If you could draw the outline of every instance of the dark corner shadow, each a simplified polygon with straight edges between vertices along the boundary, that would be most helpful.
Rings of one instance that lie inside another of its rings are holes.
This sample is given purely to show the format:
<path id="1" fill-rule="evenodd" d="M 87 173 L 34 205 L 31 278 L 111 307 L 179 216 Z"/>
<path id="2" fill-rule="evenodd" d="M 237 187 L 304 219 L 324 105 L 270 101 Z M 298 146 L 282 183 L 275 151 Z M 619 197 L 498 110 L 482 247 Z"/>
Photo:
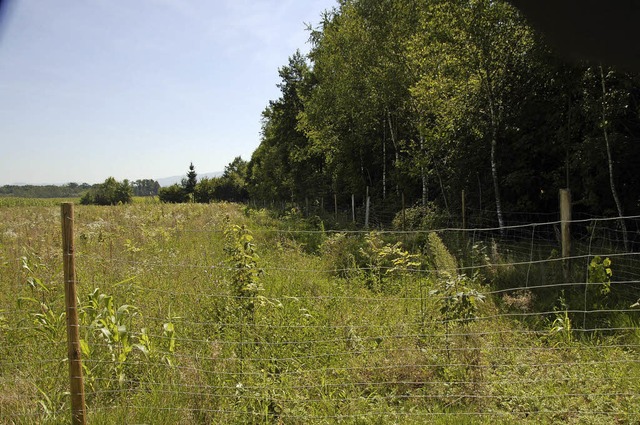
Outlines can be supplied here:
<path id="1" fill-rule="evenodd" d="M 640 2 L 633 0 L 508 0 L 520 10 L 534 28 L 541 32 L 558 54 L 572 61 L 584 61 L 611 66 L 628 71 L 640 71 L 640 40 L 637 29 L 640 18 Z"/>

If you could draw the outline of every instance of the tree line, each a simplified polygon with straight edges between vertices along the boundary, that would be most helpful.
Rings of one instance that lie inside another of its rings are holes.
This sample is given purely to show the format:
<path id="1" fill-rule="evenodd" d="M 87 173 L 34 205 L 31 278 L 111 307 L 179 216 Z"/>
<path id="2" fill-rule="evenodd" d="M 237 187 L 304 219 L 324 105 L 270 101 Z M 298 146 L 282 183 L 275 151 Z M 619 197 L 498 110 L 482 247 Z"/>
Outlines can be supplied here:
<path id="1" fill-rule="evenodd" d="M 198 181 L 195 166 L 191 163 L 186 176 L 180 184 L 175 184 L 165 188 L 161 188 L 158 193 L 159 201 L 171 203 L 197 202 L 202 203 L 208 203 L 213 201 L 244 202 L 248 200 L 248 196 L 246 178 L 248 162 L 237 156 L 232 162 L 225 167 L 223 174 L 219 177 L 205 178 Z"/>
<path id="2" fill-rule="evenodd" d="M 198 180 L 192 163 L 184 182 L 154 191 L 163 202 L 257 201 L 302 203 L 335 198 L 343 205 L 369 194 L 375 204 L 399 210 L 402 197 L 421 206 L 431 205 L 444 214 L 460 210 L 463 190 L 467 207 L 485 215 L 488 210 L 497 225 L 504 226 L 519 213 L 556 213 L 559 188 L 571 189 L 574 212 L 600 216 L 637 215 L 640 211 L 640 179 L 635 178 L 635 161 L 640 155 L 640 80 L 637 75 L 602 64 L 569 62 L 557 55 L 514 7 L 502 0 L 343 0 L 322 14 L 319 26 L 309 28 L 311 51 L 306 57 L 296 51 L 280 69 L 279 98 L 270 101 L 263 112 L 260 143 L 248 162 L 239 157 L 227 166 L 222 177 Z"/>
<path id="3" fill-rule="evenodd" d="M 634 178 L 640 146 L 637 140 L 640 133 L 639 76 L 599 64 L 569 62 L 555 55 L 545 42 L 544 37 L 529 26 L 518 10 L 503 0 L 344 0 L 323 14 L 318 27 L 310 29 L 311 52 L 305 57 L 296 51 L 279 71 L 280 98 L 270 101 L 262 114 L 261 142 L 247 165 L 246 186 L 250 199 L 296 202 L 336 195 L 343 203 L 368 191 L 376 203 L 399 207 L 402 194 L 422 205 L 431 203 L 444 212 L 460 208 L 460 192 L 465 190 L 467 205 L 492 212 L 495 223 L 503 227 L 513 212 L 540 213 L 556 212 L 559 188 L 571 188 L 576 212 L 597 215 L 631 215 L 639 212 L 640 179 Z"/>
<path id="4" fill-rule="evenodd" d="M 0 196 L 10 197 L 31 198 L 73 198 L 85 196 L 87 193 L 94 194 L 101 190 L 105 190 L 104 185 L 109 187 L 114 185 L 115 180 L 111 177 L 104 181 L 106 182 L 96 184 L 80 183 L 73 182 L 62 185 L 8 185 L 0 186 Z M 134 196 L 157 196 L 160 186 L 157 181 L 150 179 L 139 179 L 134 181 L 127 180 L 117 184 L 124 184 L 129 187 L 129 197 Z"/>

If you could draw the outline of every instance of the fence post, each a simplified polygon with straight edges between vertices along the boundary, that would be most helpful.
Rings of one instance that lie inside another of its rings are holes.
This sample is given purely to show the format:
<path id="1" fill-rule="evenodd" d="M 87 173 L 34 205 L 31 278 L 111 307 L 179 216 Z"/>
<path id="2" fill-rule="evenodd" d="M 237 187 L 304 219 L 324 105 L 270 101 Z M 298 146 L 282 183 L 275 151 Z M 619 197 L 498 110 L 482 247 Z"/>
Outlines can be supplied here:
<path id="1" fill-rule="evenodd" d="M 75 252 L 73 232 L 74 212 L 72 203 L 63 203 L 61 206 L 62 230 L 63 262 L 65 289 L 66 320 L 68 353 L 72 415 L 72 425 L 86 425 L 85 400 L 79 334 L 77 304 L 75 265 Z"/>
<path id="2" fill-rule="evenodd" d="M 570 267 L 571 245 L 570 229 L 571 215 L 571 194 L 569 189 L 560 189 L 559 198 L 560 196 L 560 208 L 561 230 L 561 244 L 563 263 L 563 272 L 565 281 L 568 281 L 570 277 Z"/>
<path id="3" fill-rule="evenodd" d="M 334 193 L 334 203 L 335 219 L 336 223 L 338 220 L 338 208 L 337 195 L 338 194 Z"/>
<path id="4" fill-rule="evenodd" d="M 351 198 L 352 202 L 352 220 L 354 224 L 356 223 L 355 208 L 355 196 L 353 193 Z"/>

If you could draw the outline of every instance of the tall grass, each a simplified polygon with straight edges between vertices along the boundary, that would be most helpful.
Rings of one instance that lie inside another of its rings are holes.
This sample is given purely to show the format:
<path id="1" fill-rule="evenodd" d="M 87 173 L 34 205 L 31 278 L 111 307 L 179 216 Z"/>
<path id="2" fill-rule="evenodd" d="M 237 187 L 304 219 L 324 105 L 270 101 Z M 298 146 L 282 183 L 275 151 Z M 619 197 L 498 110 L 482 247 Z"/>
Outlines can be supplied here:
<path id="1" fill-rule="evenodd" d="M 632 331 L 589 333 L 566 329 L 572 320 L 561 307 L 541 315 L 527 298 L 536 294 L 509 292 L 511 301 L 493 291 L 523 277 L 520 267 L 514 272 L 503 254 L 501 266 L 481 266 L 477 275 L 463 267 L 471 260 L 459 257 L 435 234 L 402 246 L 393 235 L 323 233 L 323 223 L 305 221 L 294 212 L 278 220 L 263 210 L 249 210 L 233 204 L 135 204 L 113 207 L 77 206 L 75 229 L 81 315 L 89 423 L 278 423 L 297 424 L 320 423 L 634 423 L 640 420 L 638 338 Z M 0 210 L 0 423 L 69 423 L 59 207 L 34 204 Z M 238 266 L 260 268 L 254 290 L 244 290 Z M 470 301 L 459 294 L 486 294 L 484 299 L 462 309 L 454 303 Z M 251 238 L 224 238 L 233 225 L 246 229 Z M 616 316 L 620 327 L 635 328 L 634 315 Z M 475 266 L 481 265 L 483 252 L 476 252 Z"/>

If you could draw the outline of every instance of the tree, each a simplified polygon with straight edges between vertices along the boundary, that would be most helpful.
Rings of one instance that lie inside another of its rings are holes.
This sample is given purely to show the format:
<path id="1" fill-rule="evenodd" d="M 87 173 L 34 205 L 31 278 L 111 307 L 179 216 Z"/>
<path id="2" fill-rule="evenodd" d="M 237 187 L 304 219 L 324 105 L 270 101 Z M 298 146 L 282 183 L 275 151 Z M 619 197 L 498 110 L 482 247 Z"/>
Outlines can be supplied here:
<path id="1" fill-rule="evenodd" d="M 248 163 L 239 156 L 226 166 L 223 174 L 219 179 L 219 183 L 214 193 L 217 199 L 232 202 L 245 202 L 248 198 L 247 184 L 246 181 L 248 167 Z"/>
<path id="2" fill-rule="evenodd" d="M 167 187 L 161 188 L 158 193 L 160 202 L 171 203 L 183 203 L 189 201 L 189 196 L 186 192 L 184 187 L 177 184 L 175 184 Z"/>
<path id="3" fill-rule="evenodd" d="M 194 190 L 193 198 L 195 202 L 202 203 L 208 203 L 216 199 L 216 194 L 220 185 L 220 178 L 207 178 L 205 177 L 198 182 Z"/>
<path id="4" fill-rule="evenodd" d="M 187 178 L 182 180 L 182 185 L 185 191 L 188 196 L 192 197 L 197 183 L 197 174 L 194 167 L 193 163 L 190 163 L 189 170 L 187 173 Z"/>
<path id="5" fill-rule="evenodd" d="M 637 76 L 604 70 L 600 73 L 581 65 L 564 63 L 524 21 L 520 13 L 504 0 L 343 0 L 333 9 L 325 13 L 319 26 L 310 30 L 312 49 L 307 59 L 296 53 L 281 70 L 280 97 L 270 102 L 264 112 L 261 140 L 247 167 L 247 185 L 251 198 L 298 202 L 334 193 L 345 201 L 353 194 L 363 194 L 368 185 L 375 204 L 399 209 L 398 195 L 401 188 L 408 199 L 421 198 L 453 212 L 459 208 L 461 190 L 465 190 L 467 203 L 485 211 L 489 205 L 501 228 L 511 219 L 510 213 L 549 213 L 557 211 L 557 190 L 563 187 L 571 187 L 576 211 L 597 215 L 630 214 L 640 210 L 640 185 L 633 159 L 640 155 L 640 144 L 634 143 L 640 131 L 640 82 Z M 218 194 L 224 185 L 216 181 Z"/>
<path id="6" fill-rule="evenodd" d="M 518 100 L 509 97 L 509 87 L 515 82 L 516 71 L 527 58 L 533 43 L 531 32 L 515 9 L 504 1 L 484 0 L 459 0 L 455 1 L 434 1 L 427 4 L 423 17 L 423 30 L 411 41 L 410 45 L 414 66 L 424 75 L 411 90 L 422 113 L 422 131 L 438 146 L 460 138 L 460 129 L 466 129 L 467 133 L 488 144 L 490 155 L 490 168 L 498 223 L 500 228 L 504 227 L 500 177 L 499 142 L 504 136 L 505 123 L 510 103 Z M 451 152 L 456 149 L 449 147 L 445 151 Z"/>
<path id="7" fill-rule="evenodd" d="M 304 110 L 304 103 L 303 99 L 310 89 L 313 79 L 305 59 L 297 51 L 289 60 L 288 65 L 280 68 L 279 73 L 282 81 L 277 85 L 281 92 L 281 98 L 271 101 L 262 114 L 262 132 L 260 145 L 253 155 L 247 167 L 248 190 L 252 197 L 260 199 L 288 201 L 301 200 L 308 196 L 313 196 L 323 189 L 323 157 L 315 150 L 306 134 L 300 129 L 299 116 Z"/>
<path id="8" fill-rule="evenodd" d="M 154 180 L 148 179 L 144 179 L 140 180 L 137 180 L 132 183 L 133 191 L 135 196 L 153 196 L 157 195 L 160 188 L 160 186 L 158 182 Z"/>
<path id="9" fill-rule="evenodd" d="M 129 181 L 125 179 L 123 182 L 117 182 L 114 177 L 109 177 L 101 184 L 97 185 L 84 194 L 79 202 L 84 205 L 92 204 L 97 205 L 113 205 L 131 203 L 132 199 L 133 191 Z"/>
<path id="10" fill-rule="evenodd" d="M 193 163 L 190 163 L 189 170 L 186 178 L 183 178 L 180 185 L 175 184 L 158 190 L 158 195 L 161 202 L 174 203 L 182 203 L 192 201 L 194 200 L 194 194 L 197 183 L 197 175 Z"/>

